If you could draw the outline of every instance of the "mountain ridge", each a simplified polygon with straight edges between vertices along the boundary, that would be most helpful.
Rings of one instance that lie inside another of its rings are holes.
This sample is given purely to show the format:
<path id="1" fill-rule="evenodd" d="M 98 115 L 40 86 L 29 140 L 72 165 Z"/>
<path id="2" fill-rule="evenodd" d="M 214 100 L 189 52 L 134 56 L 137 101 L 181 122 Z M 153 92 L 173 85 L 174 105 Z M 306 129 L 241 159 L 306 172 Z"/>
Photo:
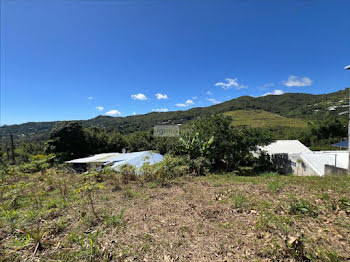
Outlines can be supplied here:
<path id="1" fill-rule="evenodd" d="M 243 110 L 262 110 L 285 117 L 302 119 L 307 120 L 316 120 L 321 119 L 330 114 L 337 115 L 348 106 L 348 88 L 327 94 L 316 95 L 303 93 L 287 93 L 280 95 L 271 95 L 260 97 L 243 96 L 218 104 L 206 107 L 197 107 L 186 110 L 182 110 L 165 112 L 152 112 L 140 115 L 121 117 L 113 117 L 100 115 L 94 118 L 86 120 L 70 120 L 81 122 L 84 127 L 88 127 L 95 126 L 104 128 L 108 131 L 117 131 L 123 134 L 152 128 L 155 124 L 176 123 L 183 123 L 206 114 L 223 113 L 230 111 Z M 24 139 L 29 138 L 32 140 L 40 140 L 47 139 L 49 132 L 54 125 L 59 122 L 67 122 L 65 121 L 48 121 L 46 122 L 29 122 L 21 124 L 11 125 L 4 125 L 0 127 L 0 139 L 6 139 L 9 133 L 13 133 L 15 137 Z"/>

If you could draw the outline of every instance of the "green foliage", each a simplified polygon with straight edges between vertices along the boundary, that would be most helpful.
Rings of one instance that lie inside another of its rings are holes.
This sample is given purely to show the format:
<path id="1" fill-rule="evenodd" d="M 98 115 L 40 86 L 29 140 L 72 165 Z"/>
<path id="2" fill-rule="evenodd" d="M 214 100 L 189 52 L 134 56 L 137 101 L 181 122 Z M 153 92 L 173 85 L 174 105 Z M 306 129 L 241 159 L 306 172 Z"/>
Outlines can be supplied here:
<path id="1" fill-rule="evenodd" d="M 199 132 L 191 132 L 194 130 L 190 130 L 188 131 L 183 133 L 179 140 L 180 140 L 180 143 L 177 149 L 180 154 L 185 154 L 189 155 L 190 159 L 195 159 L 199 157 L 205 157 L 209 156 L 210 152 L 210 148 L 214 141 L 214 136 L 208 137 L 210 138 L 205 138 L 200 136 Z"/>
<path id="2" fill-rule="evenodd" d="M 79 188 L 76 191 L 77 194 L 81 194 L 83 198 L 86 198 L 88 203 L 90 206 L 92 212 L 96 219 L 99 220 L 99 217 L 97 211 L 96 213 L 94 197 L 96 192 L 103 188 L 103 185 L 101 185 L 97 183 L 94 181 L 88 180 Z"/>
<path id="3" fill-rule="evenodd" d="M 140 151 L 151 150 L 153 146 L 153 142 L 154 138 L 151 130 L 149 131 L 137 131 L 126 136 L 126 138 L 128 145 L 128 151 L 132 152 L 136 151 Z"/>
<path id="4" fill-rule="evenodd" d="M 90 154 L 95 154 L 109 152 L 121 152 L 123 148 L 127 147 L 127 142 L 124 136 L 117 132 L 107 133 L 105 129 L 100 128 L 96 127 L 91 127 L 93 128 L 88 128 L 84 129 L 86 143 L 88 147 L 87 152 Z"/>
<path id="5" fill-rule="evenodd" d="M 65 160 L 71 159 L 79 157 L 86 155 L 87 151 L 87 147 L 85 138 L 85 134 L 83 129 L 81 123 L 77 122 L 58 122 L 53 128 L 50 133 L 50 139 L 47 143 L 46 151 L 49 153 L 54 153 L 58 154 Z"/>
<path id="6" fill-rule="evenodd" d="M 338 205 L 340 210 L 344 210 L 348 212 L 350 212 L 350 200 L 346 198 L 343 197 L 338 200 Z"/>
<path id="7" fill-rule="evenodd" d="M 118 170 L 121 175 L 121 180 L 122 184 L 126 185 L 127 184 L 132 181 L 136 181 L 137 179 L 137 175 L 136 173 L 137 171 L 135 167 L 128 164 L 124 164 L 126 165 L 121 166 L 119 170 Z"/>
<path id="8" fill-rule="evenodd" d="M 43 155 L 39 154 L 41 155 L 35 155 L 30 157 L 29 161 L 31 161 L 29 163 L 25 163 L 19 166 L 19 170 L 26 173 L 32 173 L 42 171 L 42 172 L 47 169 L 51 167 L 52 167 L 55 162 L 55 155 L 53 154 Z"/>
<path id="9" fill-rule="evenodd" d="M 189 129 L 181 135 L 180 141 L 180 145 L 177 149 L 177 154 L 188 155 L 190 159 L 194 159 L 201 157 L 208 159 L 211 170 L 232 170 L 236 169 L 240 166 L 248 165 L 252 159 L 251 153 L 250 152 L 255 150 L 258 145 L 264 145 L 272 141 L 268 133 L 260 130 L 243 127 L 231 127 L 232 118 L 221 115 L 212 115 L 194 121 Z"/>
<path id="10" fill-rule="evenodd" d="M 324 120 L 320 122 L 314 123 L 309 123 L 306 131 L 302 135 L 301 140 L 305 145 L 310 146 L 314 148 L 325 149 L 330 149 L 330 145 L 333 143 L 338 142 L 347 136 L 347 124 L 333 116 L 330 116 Z"/>
<path id="11" fill-rule="evenodd" d="M 178 177 L 184 176 L 189 174 L 190 168 L 188 164 L 188 160 L 184 157 L 180 156 L 165 155 L 162 161 L 153 165 L 150 165 L 147 163 L 144 164 L 139 172 L 143 175 L 143 177 L 146 182 L 150 181 L 154 181 L 158 182 L 163 185 L 167 183 L 167 181 Z"/>
<path id="12" fill-rule="evenodd" d="M 313 217 L 317 217 L 319 213 L 317 206 L 312 205 L 311 203 L 305 200 L 301 199 L 299 200 L 295 200 L 290 203 L 289 213 L 293 215 L 301 215 Z"/>
<path id="13" fill-rule="evenodd" d="M 124 214 L 126 209 L 124 207 L 120 212 L 120 213 L 116 215 L 107 213 L 104 217 L 104 223 L 108 226 L 113 226 L 114 228 L 118 227 L 123 226 L 124 222 L 123 221 Z"/>

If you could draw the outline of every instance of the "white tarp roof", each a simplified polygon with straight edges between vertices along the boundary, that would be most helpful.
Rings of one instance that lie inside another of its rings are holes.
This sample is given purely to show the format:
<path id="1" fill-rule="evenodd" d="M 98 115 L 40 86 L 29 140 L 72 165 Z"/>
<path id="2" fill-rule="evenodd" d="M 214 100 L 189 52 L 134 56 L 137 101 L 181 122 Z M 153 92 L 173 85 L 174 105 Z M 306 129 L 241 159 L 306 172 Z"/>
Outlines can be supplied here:
<path id="1" fill-rule="evenodd" d="M 285 153 L 290 154 L 307 152 L 311 152 L 312 151 L 308 148 L 298 140 L 277 140 L 277 141 L 266 146 L 260 147 L 259 146 L 260 150 L 265 151 L 269 154 L 278 154 Z"/>
<path id="2" fill-rule="evenodd" d="M 347 169 L 348 167 L 348 152 L 346 151 L 319 151 L 315 152 L 305 152 L 300 155 L 301 159 L 311 167 L 312 167 L 315 172 L 319 175 L 322 176 L 324 175 L 325 165 L 330 165 L 334 166 L 336 163 L 336 166 L 342 168 Z"/>
<path id="3" fill-rule="evenodd" d="M 142 152 L 124 153 L 106 153 L 98 154 L 93 156 L 67 161 L 66 163 L 72 164 L 77 163 L 87 164 L 90 163 L 102 163 L 106 164 L 111 165 L 112 168 L 117 169 L 122 165 L 129 164 L 138 168 L 142 167 L 143 164 L 147 162 L 152 165 L 159 162 L 163 160 L 163 156 L 161 154 L 155 153 L 151 151 L 140 151 Z"/>

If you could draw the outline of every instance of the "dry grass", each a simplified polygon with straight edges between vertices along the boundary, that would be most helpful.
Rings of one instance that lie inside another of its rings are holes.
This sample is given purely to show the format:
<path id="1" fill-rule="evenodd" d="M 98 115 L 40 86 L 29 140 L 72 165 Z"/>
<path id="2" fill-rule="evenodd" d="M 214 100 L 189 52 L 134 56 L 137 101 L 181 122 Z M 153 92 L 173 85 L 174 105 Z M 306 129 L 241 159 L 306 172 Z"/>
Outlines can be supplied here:
<path id="1" fill-rule="evenodd" d="M 160 186 L 154 182 L 133 181 L 119 188 L 115 186 L 116 175 L 105 175 L 100 183 L 95 184 L 93 177 L 87 178 L 81 175 L 71 175 L 52 170 L 45 174 L 17 174 L 7 177 L 0 189 L 5 192 L 1 197 L 0 240 L 0 261 L 278 261 L 342 261 L 350 258 L 350 177 L 327 178 L 282 176 L 268 175 L 257 177 L 239 177 L 226 174 L 195 178 L 189 177 L 172 181 L 166 186 Z M 93 204 L 97 217 L 93 214 L 89 197 L 80 190 L 85 183 L 97 185 L 92 192 Z"/>

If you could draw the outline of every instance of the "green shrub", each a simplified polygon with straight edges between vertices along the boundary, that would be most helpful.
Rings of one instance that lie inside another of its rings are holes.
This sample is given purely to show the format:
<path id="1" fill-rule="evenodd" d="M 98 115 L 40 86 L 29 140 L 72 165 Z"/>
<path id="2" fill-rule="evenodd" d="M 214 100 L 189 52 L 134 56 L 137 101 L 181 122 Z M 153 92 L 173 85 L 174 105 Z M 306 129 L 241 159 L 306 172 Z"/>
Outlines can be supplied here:
<path id="1" fill-rule="evenodd" d="M 51 167 L 52 167 L 55 162 L 55 156 L 54 154 L 50 154 L 48 155 L 35 155 L 30 158 L 30 162 L 28 163 L 23 164 L 19 166 L 19 170 L 25 173 L 33 173 L 37 172 L 42 171 Z"/>

